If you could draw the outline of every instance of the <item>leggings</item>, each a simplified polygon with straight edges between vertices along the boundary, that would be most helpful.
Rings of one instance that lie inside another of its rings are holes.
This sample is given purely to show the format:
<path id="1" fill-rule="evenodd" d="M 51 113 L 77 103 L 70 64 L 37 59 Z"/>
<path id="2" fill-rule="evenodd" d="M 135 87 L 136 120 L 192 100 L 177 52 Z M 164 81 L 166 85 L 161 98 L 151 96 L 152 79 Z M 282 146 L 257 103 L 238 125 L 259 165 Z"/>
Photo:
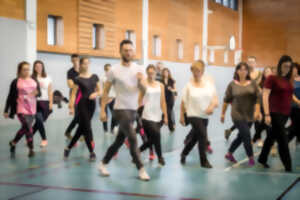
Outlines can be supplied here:
<path id="1" fill-rule="evenodd" d="M 197 142 L 198 144 L 198 148 L 200 159 L 201 165 L 203 165 L 207 163 L 206 151 L 207 143 L 207 131 L 208 119 L 206 119 L 195 117 L 189 117 L 188 119 L 190 123 L 192 126 L 192 131 L 191 129 L 192 134 L 192 138 L 189 141 L 185 146 L 181 154 L 183 156 L 187 156 L 188 154 L 192 149 Z"/>
<path id="2" fill-rule="evenodd" d="M 167 104 L 167 109 L 168 123 L 168 127 L 170 131 L 174 131 L 175 123 L 175 118 L 173 109 L 174 105 L 174 102 L 166 102 Z"/>
<path id="3" fill-rule="evenodd" d="M 34 115 L 32 115 L 18 114 L 18 118 L 21 124 L 21 127 L 18 132 L 17 132 L 15 137 L 13 141 L 11 141 L 15 144 L 17 144 L 20 139 L 25 135 L 26 136 L 27 144 L 29 148 L 29 149 L 33 149 L 33 131 L 32 126 L 34 118 Z"/>
<path id="4" fill-rule="evenodd" d="M 234 121 L 234 124 L 239 131 L 238 135 L 234 141 L 232 143 L 229 149 L 230 154 L 231 153 L 234 153 L 237 148 L 243 143 L 248 157 L 252 157 L 253 155 L 253 151 L 251 143 L 251 137 L 250 128 L 252 124 L 250 121 L 250 123 L 246 121 Z"/>
<path id="5" fill-rule="evenodd" d="M 291 113 L 291 117 L 290 115 L 292 123 L 290 127 L 289 128 L 288 140 L 289 142 L 293 140 L 294 137 L 296 137 L 298 142 L 300 142 L 300 122 L 299 124 L 300 120 L 300 108 L 293 107 Z"/>
<path id="6" fill-rule="evenodd" d="M 280 158 L 286 170 L 291 170 L 292 166 L 291 158 L 288 143 L 288 138 L 285 132 L 285 125 L 289 117 L 282 114 L 276 113 L 271 113 L 271 120 L 272 126 L 269 134 L 267 134 L 267 138 L 265 139 L 263 147 L 260 155 L 258 160 L 262 163 L 267 163 L 268 156 L 273 145 L 275 141 L 278 143 L 278 150 Z"/>
<path id="7" fill-rule="evenodd" d="M 109 109 L 112 115 L 111 124 L 110 130 L 113 131 L 114 127 L 117 126 L 117 121 L 114 116 L 113 113 L 113 108 L 115 101 L 116 100 L 112 100 L 108 105 L 107 103 L 105 110 L 107 115 L 108 115 L 108 111 Z M 103 122 L 103 127 L 105 132 L 109 131 L 108 130 L 108 122 L 106 121 L 107 122 Z"/>
<path id="8" fill-rule="evenodd" d="M 90 153 L 94 152 L 93 147 L 93 137 L 91 123 L 92 118 L 95 110 L 96 104 L 94 100 L 90 100 L 85 98 L 81 98 L 78 104 L 78 111 L 79 125 L 74 136 L 71 141 L 68 147 L 70 149 L 74 146 L 81 136 L 83 135 L 87 146 Z"/>
<path id="9" fill-rule="evenodd" d="M 140 157 L 140 152 L 138 146 L 136 134 L 133 127 L 133 122 L 135 121 L 137 113 L 135 110 L 114 110 L 114 114 L 119 123 L 119 131 L 117 136 L 114 142 L 108 149 L 103 159 L 103 164 L 108 164 L 114 155 L 118 152 L 119 148 L 123 145 L 124 141 L 127 136 L 130 146 L 130 153 L 137 168 L 139 169 L 143 167 L 143 164 Z"/>
<path id="10" fill-rule="evenodd" d="M 33 127 L 33 135 L 35 134 L 37 130 L 40 132 L 40 137 L 41 135 L 42 140 L 47 140 L 46 134 L 45 132 L 44 121 L 43 114 L 41 112 L 37 112 L 36 116 L 35 117 L 35 123 Z"/>
<path id="11" fill-rule="evenodd" d="M 67 128 L 66 133 L 71 133 L 72 131 L 79 122 L 79 115 L 78 110 L 78 106 L 79 105 L 75 106 L 75 114 L 72 121 L 71 122 Z"/>
<path id="12" fill-rule="evenodd" d="M 143 119 L 142 122 L 144 129 L 146 136 L 147 134 L 148 141 L 143 143 L 144 144 L 140 147 L 140 151 L 142 152 L 148 148 L 151 148 L 153 144 L 154 145 L 156 153 L 158 157 L 158 158 L 162 158 L 161 144 L 160 129 L 161 127 L 160 122 L 157 122 L 146 120 Z"/>

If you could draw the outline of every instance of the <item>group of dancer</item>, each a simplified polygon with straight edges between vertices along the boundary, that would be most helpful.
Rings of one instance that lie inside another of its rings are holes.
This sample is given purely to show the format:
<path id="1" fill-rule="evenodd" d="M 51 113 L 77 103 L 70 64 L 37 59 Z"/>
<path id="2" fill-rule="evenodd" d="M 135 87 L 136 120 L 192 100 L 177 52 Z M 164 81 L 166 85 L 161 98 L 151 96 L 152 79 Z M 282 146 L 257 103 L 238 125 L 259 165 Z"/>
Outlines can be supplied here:
<path id="1" fill-rule="evenodd" d="M 99 78 L 96 74 L 90 73 L 90 59 L 75 54 L 71 56 L 73 67 L 67 72 L 67 82 L 70 89 L 69 111 L 73 118 L 64 135 L 71 140 L 64 150 L 64 158 L 66 159 L 70 156 L 71 150 L 82 136 L 90 153 L 90 161 L 96 161 L 95 146 L 92 129 L 92 121 L 98 98 L 101 107 L 100 116 L 105 134 L 109 132 L 117 134 L 115 140 L 107 150 L 98 167 L 100 173 L 104 176 L 109 176 L 108 165 L 113 157 L 116 156 L 123 143 L 127 143 L 133 162 L 136 166 L 141 180 L 150 180 L 142 162 L 140 152 L 150 149 L 150 159 L 153 159 L 153 146 L 161 166 L 165 165 L 161 147 L 161 128 L 165 123 L 171 132 L 175 132 L 174 105 L 177 94 L 175 82 L 167 68 L 162 69 L 162 63 L 158 63 L 157 66 L 150 65 L 145 69 L 133 62 L 134 54 L 134 44 L 129 40 L 123 40 L 120 44 L 121 63 L 112 66 L 108 64 L 104 66 L 105 74 Z M 265 68 L 262 74 L 254 66 L 256 61 L 255 57 L 250 57 L 247 63 L 241 62 L 236 66 L 233 79 L 226 89 L 220 122 L 224 123 L 227 107 L 231 104 L 231 114 L 234 127 L 239 131 L 237 136 L 230 146 L 225 158 L 233 163 L 237 162 L 233 155 L 236 149 L 243 143 L 246 153 L 249 158 L 249 167 L 255 164 L 252 144 L 261 139 L 261 132 L 266 129 L 267 135 L 258 162 L 268 169 L 267 159 L 271 148 L 277 141 L 280 157 L 287 171 L 292 171 L 292 166 L 288 143 L 296 136 L 298 141 L 300 128 L 296 122 L 300 115 L 300 67 L 288 56 L 282 56 L 274 73 L 271 68 Z M 9 142 L 11 155 L 15 155 L 15 146 L 25 134 L 29 150 L 29 157 L 34 156 L 33 145 L 33 136 L 36 131 L 40 132 L 42 138 L 41 147 L 47 146 L 47 140 L 45 132 L 44 123 L 52 111 L 53 103 L 52 80 L 46 73 L 45 67 L 42 61 L 36 61 L 33 66 L 33 74 L 30 76 L 30 64 L 22 61 L 18 66 L 17 78 L 12 81 L 4 112 L 6 118 L 13 118 L 16 113 L 22 126 L 13 140 Z M 213 168 L 206 156 L 206 152 L 212 152 L 209 141 L 207 129 L 210 117 L 218 106 L 218 97 L 214 79 L 209 76 L 205 75 L 205 63 L 199 60 L 192 63 L 190 68 L 192 75 L 182 92 L 180 111 L 180 123 L 184 126 L 191 125 L 191 129 L 184 142 L 184 148 L 181 154 L 181 163 L 186 164 L 186 157 L 197 143 L 201 166 L 205 168 Z M 254 122 L 256 133 L 252 141 L 250 129 Z M 138 148 L 137 132 L 142 136 L 143 144 Z M 108 109 L 112 114 L 110 132 L 108 126 Z M 290 116 L 292 122 L 290 127 L 286 130 L 285 125 Z M 72 130 L 79 124 L 73 137 Z M 226 131 L 225 137 L 228 138 L 231 131 Z M 137 128 L 133 127 L 137 120 Z"/>

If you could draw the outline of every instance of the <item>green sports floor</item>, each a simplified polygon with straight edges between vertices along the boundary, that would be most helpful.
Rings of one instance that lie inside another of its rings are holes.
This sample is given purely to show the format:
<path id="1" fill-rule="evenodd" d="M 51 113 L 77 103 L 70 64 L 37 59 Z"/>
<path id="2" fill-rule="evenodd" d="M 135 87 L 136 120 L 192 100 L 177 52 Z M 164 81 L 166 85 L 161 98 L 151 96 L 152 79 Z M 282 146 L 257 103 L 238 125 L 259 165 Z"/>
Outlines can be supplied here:
<path id="1" fill-rule="evenodd" d="M 200 168 L 198 152 L 196 147 L 188 157 L 185 167 L 180 164 L 180 153 L 183 147 L 183 141 L 190 128 L 183 127 L 178 124 L 175 133 L 170 134 L 165 126 L 162 130 L 162 146 L 166 163 L 164 167 L 158 166 L 157 159 L 149 162 L 148 151 L 142 154 L 146 169 L 151 177 L 151 181 L 145 182 L 139 181 L 137 171 L 131 161 L 128 149 L 123 145 L 119 152 L 117 159 L 112 160 L 108 167 L 111 177 L 101 177 L 98 172 L 97 166 L 108 147 L 114 140 L 115 136 L 103 134 L 101 123 L 97 119 L 97 115 L 93 121 L 93 129 L 96 146 L 97 162 L 88 162 L 89 154 L 84 142 L 79 142 L 77 147 L 72 150 L 68 161 L 63 161 L 63 150 L 66 144 L 64 131 L 71 119 L 59 120 L 50 119 L 46 124 L 47 133 L 49 144 L 44 150 L 39 147 L 40 139 L 39 133 L 35 137 L 35 145 L 36 157 L 29 159 L 27 155 L 27 149 L 24 138 L 17 144 L 15 160 L 10 158 L 8 142 L 12 139 L 19 128 L 19 124 L 15 125 L 0 125 L 0 200 L 122 200 L 143 200 L 160 199 L 175 200 L 179 199 L 210 200 L 257 200 L 279 199 L 300 200 L 300 182 L 296 182 L 300 175 L 300 145 L 296 146 L 295 142 L 290 143 L 290 148 L 293 161 L 293 173 L 285 173 L 279 157 L 268 157 L 271 168 L 267 170 L 258 165 L 251 168 L 247 168 L 247 161 L 243 145 L 238 149 L 235 156 L 239 163 L 233 166 L 223 158 L 236 133 L 235 131 L 227 143 L 224 138 L 224 129 L 232 126 L 229 119 L 225 125 L 220 123 L 216 114 L 210 121 L 208 132 L 214 152 L 207 156 L 213 166 L 213 169 L 204 169 Z M 256 159 L 261 149 L 254 147 Z"/>

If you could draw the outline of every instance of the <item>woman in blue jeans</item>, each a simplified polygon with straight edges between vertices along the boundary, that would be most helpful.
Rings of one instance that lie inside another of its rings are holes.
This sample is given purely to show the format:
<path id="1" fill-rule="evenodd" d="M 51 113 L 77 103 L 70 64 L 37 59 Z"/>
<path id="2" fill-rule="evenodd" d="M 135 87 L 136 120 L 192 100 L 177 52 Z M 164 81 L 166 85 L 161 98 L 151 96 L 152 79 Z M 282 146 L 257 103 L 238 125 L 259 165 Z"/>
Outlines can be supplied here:
<path id="1" fill-rule="evenodd" d="M 239 63 L 236 67 L 234 75 L 234 79 L 228 86 L 225 94 L 222 112 L 221 118 L 221 122 L 224 123 L 225 118 L 225 114 L 229 103 L 231 103 L 232 109 L 231 116 L 235 126 L 239 131 L 238 135 L 231 145 L 228 152 L 225 157 L 228 161 L 235 163 L 237 162 L 233 155 L 236 149 L 243 143 L 246 153 L 249 158 L 248 166 L 254 166 L 255 162 L 253 156 L 253 151 L 251 143 L 251 139 L 250 128 L 253 121 L 262 119 L 261 118 L 259 99 L 260 97 L 259 93 L 259 89 L 256 83 L 250 79 L 250 71 L 249 66 L 245 63 Z"/>

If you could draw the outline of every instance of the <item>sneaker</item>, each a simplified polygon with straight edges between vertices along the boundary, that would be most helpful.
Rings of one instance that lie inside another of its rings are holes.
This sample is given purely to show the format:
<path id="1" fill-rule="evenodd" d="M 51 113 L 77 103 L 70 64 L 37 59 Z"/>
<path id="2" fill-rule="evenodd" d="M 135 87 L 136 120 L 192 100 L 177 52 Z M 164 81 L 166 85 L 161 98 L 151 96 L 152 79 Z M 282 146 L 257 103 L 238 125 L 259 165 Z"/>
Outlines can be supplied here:
<path id="1" fill-rule="evenodd" d="M 224 135 L 225 139 L 228 140 L 232 132 L 230 129 L 226 129 Z"/>
<path id="2" fill-rule="evenodd" d="M 109 176 L 110 175 L 107 169 L 106 170 L 106 165 L 101 161 L 98 167 L 98 169 L 101 175 L 104 176 Z"/>
<path id="3" fill-rule="evenodd" d="M 213 152 L 213 150 L 210 145 L 208 145 L 206 151 L 210 154 L 214 153 Z"/>
<path id="4" fill-rule="evenodd" d="M 80 139 L 81 142 L 84 142 L 84 136 L 81 136 Z"/>
<path id="5" fill-rule="evenodd" d="M 236 163 L 237 163 L 236 159 L 234 157 L 231 153 L 227 153 L 225 156 L 226 159 L 231 162 Z"/>
<path id="6" fill-rule="evenodd" d="M 130 144 L 129 143 L 128 138 L 125 139 L 125 144 L 128 149 L 130 148 Z"/>
<path id="7" fill-rule="evenodd" d="M 143 168 L 142 167 L 139 171 L 139 179 L 145 181 L 149 181 L 150 179 L 150 178 L 145 169 Z"/>
<path id="8" fill-rule="evenodd" d="M 159 164 L 162 166 L 166 165 L 165 164 L 164 158 L 162 157 L 158 159 Z"/>
<path id="9" fill-rule="evenodd" d="M 207 161 L 205 164 L 201 165 L 203 168 L 207 168 L 208 169 L 212 168 L 212 165 Z"/>
<path id="10" fill-rule="evenodd" d="M 255 162 L 253 158 L 249 158 L 248 165 L 249 167 L 253 167 L 255 164 Z"/>
<path id="11" fill-rule="evenodd" d="M 70 150 L 69 149 L 65 149 L 64 152 L 64 159 L 66 160 L 69 156 Z"/>
<path id="12" fill-rule="evenodd" d="M 263 167 L 267 169 L 271 167 L 266 163 L 264 163 L 258 160 L 258 163 L 263 166 Z"/>
<path id="13" fill-rule="evenodd" d="M 155 159 L 155 155 L 153 151 L 150 151 L 149 158 L 150 161 L 153 161 Z"/>
<path id="14" fill-rule="evenodd" d="M 31 149 L 30 148 L 28 155 L 29 158 L 34 157 L 35 154 L 33 150 Z"/>
<path id="15" fill-rule="evenodd" d="M 93 151 L 90 155 L 89 161 L 92 162 L 96 161 L 96 155 Z"/>
<path id="16" fill-rule="evenodd" d="M 114 127 L 112 133 L 113 135 L 117 135 L 117 134 L 119 130 L 119 128 L 118 127 Z"/>
<path id="17" fill-rule="evenodd" d="M 67 139 L 71 140 L 72 138 L 72 137 L 70 132 L 66 132 L 65 135 L 67 138 Z"/>
<path id="18" fill-rule="evenodd" d="M 15 144 L 12 143 L 14 142 L 9 142 L 10 150 L 11 154 L 15 154 L 15 147 L 16 149 Z"/>
<path id="19" fill-rule="evenodd" d="M 262 148 L 264 143 L 263 142 L 262 140 L 259 140 L 257 144 L 258 147 L 261 148 Z"/>
<path id="20" fill-rule="evenodd" d="M 48 141 L 46 140 L 42 140 L 41 145 L 40 143 L 40 147 L 46 147 L 48 145 Z"/>
<path id="21" fill-rule="evenodd" d="M 186 156 L 181 155 L 181 157 L 180 161 L 182 165 L 185 165 L 186 163 Z"/>

